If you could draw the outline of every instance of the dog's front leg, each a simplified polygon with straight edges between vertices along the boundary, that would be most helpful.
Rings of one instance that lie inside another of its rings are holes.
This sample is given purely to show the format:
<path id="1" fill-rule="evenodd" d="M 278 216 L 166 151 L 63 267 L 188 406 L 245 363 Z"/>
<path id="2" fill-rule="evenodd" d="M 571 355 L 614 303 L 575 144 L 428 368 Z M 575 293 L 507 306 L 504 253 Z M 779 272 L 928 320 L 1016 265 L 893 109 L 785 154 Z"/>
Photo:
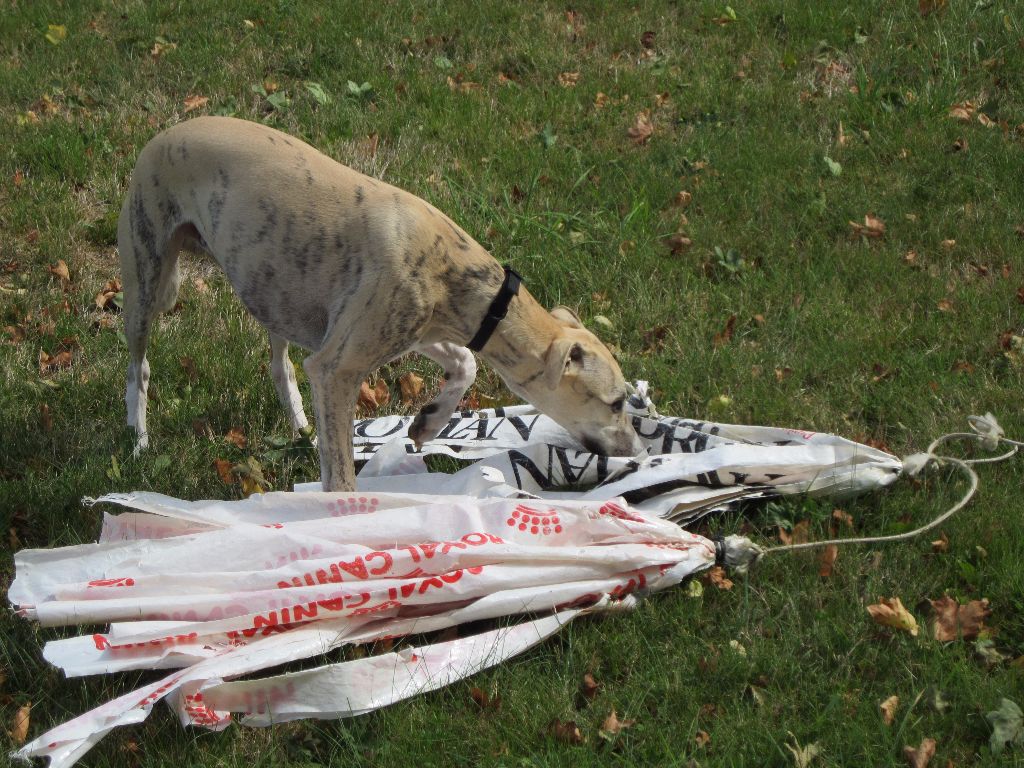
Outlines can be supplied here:
<path id="1" fill-rule="evenodd" d="M 476 377 L 477 369 L 475 359 L 471 351 L 454 343 L 443 342 L 415 347 L 416 351 L 441 365 L 445 372 L 445 382 L 437 396 L 429 403 L 423 407 L 410 426 L 409 436 L 418 448 L 435 437 L 448 422 L 463 396 Z"/>
<path id="2" fill-rule="evenodd" d="M 310 381 L 315 421 L 317 425 L 317 442 L 320 459 L 322 491 L 355 491 L 355 471 L 353 457 L 353 439 L 352 428 L 359 388 L 365 373 L 346 371 L 326 364 L 322 352 L 305 358 L 303 364 Z"/>

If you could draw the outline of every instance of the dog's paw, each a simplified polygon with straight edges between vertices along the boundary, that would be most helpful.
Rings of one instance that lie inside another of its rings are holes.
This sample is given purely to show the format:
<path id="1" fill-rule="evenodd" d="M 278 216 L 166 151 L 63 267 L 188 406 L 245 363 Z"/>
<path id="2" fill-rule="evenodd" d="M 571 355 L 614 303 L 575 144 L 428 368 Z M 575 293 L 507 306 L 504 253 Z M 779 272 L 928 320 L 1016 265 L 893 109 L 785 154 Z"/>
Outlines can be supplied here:
<path id="1" fill-rule="evenodd" d="M 408 435 L 417 448 L 436 437 L 448 420 L 447 416 L 440 412 L 439 406 L 432 402 L 423 407 L 410 425 Z"/>

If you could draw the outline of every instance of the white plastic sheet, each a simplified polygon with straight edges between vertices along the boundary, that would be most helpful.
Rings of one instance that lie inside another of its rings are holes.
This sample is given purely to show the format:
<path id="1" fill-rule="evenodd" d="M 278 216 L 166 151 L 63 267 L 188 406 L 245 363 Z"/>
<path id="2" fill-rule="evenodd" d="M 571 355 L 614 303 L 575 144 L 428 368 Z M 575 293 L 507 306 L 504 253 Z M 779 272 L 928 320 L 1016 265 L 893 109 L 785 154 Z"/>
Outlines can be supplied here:
<path id="1" fill-rule="evenodd" d="M 453 475 L 430 473 L 403 433 L 408 423 L 395 417 L 356 424 L 360 455 L 367 458 L 354 493 L 274 492 L 238 501 L 184 501 L 148 492 L 101 498 L 128 511 L 106 516 L 98 543 L 18 553 L 9 599 L 19 613 L 44 625 L 108 625 L 108 630 L 46 643 L 44 657 L 71 677 L 136 669 L 173 669 L 166 677 L 96 708 L 40 736 L 17 752 L 17 757 L 47 756 L 54 766 L 70 766 L 111 729 L 144 720 L 155 702 L 165 698 L 186 724 L 221 730 L 237 714 L 245 724 L 263 725 L 301 717 L 334 718 L 360 714 L 465 677 L 539 643 L 582 612 L 630 607 L 639 595 L 666 588 L 716 562 L 716 544 L 684 530 L 663 516 L 690 518 L 740 499 L 783 493 L 848 493 L 882 487 L 899 475 L 900 461 L 877 450 L 827 435 L 660 418 L 643 399 L 633 402 L 635 422 L 653 455 L 639 460 L 600 458 L 576 449 L 564 430 L 526 407 L 454 416 L 444 436 L 425 450 L 481 460 Z M 484 619 L 499 620 L 498 629 L 451 641 L 403 648 L 393 653 L 259 679 L 238 678 L 354 643 L 421 634 Z"/>

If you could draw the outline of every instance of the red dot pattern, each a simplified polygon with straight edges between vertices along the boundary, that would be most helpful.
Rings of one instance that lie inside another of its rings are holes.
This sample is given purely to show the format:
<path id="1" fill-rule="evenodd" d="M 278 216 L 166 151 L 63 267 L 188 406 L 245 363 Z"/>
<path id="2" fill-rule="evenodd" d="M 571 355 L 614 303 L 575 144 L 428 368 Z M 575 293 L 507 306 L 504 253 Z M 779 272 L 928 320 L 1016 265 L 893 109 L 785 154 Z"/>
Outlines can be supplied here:
<path id="1" fill-rule="evenodd" d="M 544 512 L 522 505 L 518 505 L 506 522 L 509 527 L 538 536 L 543 535 L 559 534 L 564 530 L 555 510 L 548 510 Z"/>

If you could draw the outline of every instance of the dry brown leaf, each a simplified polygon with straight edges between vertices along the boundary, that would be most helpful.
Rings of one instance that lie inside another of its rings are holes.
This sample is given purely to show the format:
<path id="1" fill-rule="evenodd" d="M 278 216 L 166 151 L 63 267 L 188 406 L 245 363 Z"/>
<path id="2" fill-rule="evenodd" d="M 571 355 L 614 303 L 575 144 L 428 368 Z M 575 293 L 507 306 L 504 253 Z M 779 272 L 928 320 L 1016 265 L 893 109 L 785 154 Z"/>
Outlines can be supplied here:
<path id="1" fill-rule="evenodd" d="M 891 726 L 895 718 L 895 713 L 899 705 L 899 696 L 892 695 L 879 704 L 879 709 L 886 725 Z"/>
<path id="2" fill-rule="evenodd" d="M 191 95 L 186 97 L 183 103 L 185 113 L 204 107 L 209 101 L 209 97 L 198 95 Z M 268 93 L 272 92 L 268 88 Z"/>
<path id="3" fill-rule="evenodd" d="M 827 578 L 831 576 L 833 571 L 834 565 L 838 556 L 838 547 L 834 544 L 825 546 L 822 551 L 819 557 L 819 576 L 823 578 Z"/>
<path id="4" fill-rule="evenodd" d="M 231 485 L 235 483 L 236 478 L 232 471 L 233 463 L 230 461 L 223 459 L 214 459 L 213 462 L 220 480 L 227 485 Z"/>
<path id="5" fill-rule="evenodd" d="M 656 32 L 648 30 L 643 32 L 640 38 L 641 46 L 646 49 L 653 49 L 655 45 Z"/>
<path id="6" fill-rule="evenodd" d="M 573 721 L 562 721 L 556 718 L 550 722 L 547 731 L 550 736 L 561 742 L 576 745 L 584 743 L 585 739 L 578 725 Z"/>
<path id="7" fill-rule="evenodd" d="M 987 128 L 991 128 L 995 127 L 999 124 L 988 116 L 980 111 L 977 115 L 977 121 L 983 126 Z"/>
<path id="8" fill-rule="evenodd" d="M 944 553 L 949 551 L 949 540 L 944 531 L 940 533 L 940 538 L 931 542 L 932 551 L 935 553 Z"/>
<path id="9" fill-rule="evenodd" d="M 853 529 L 853 520 L 852 515 L 839 508 L 833 510 L 832 515 L 833 520 L 838 524 L 839 523 L 845 524 L 848 528 Z"/>
<path id="10" fill-rule="evenodd" d="M 564 88 L 574 88 L 579 82 L 581 76 L 579 72 L 563 72 L 558 75 L 558 83 Z"/>
<path id="11" fill-rule="evenodd" d="M 495 711 L 501 708 L 501 696 L 497 694 L 492 696 L 478 687 L 473 687 L 470 691 L 470 695 L 476 705 L 482 710 L 491 710 Z"/>
<path id="12" fill-rule="evenodd" d="M 737 318 L 736 314 L 732 314 L 727 320 L 721 332 L 715 334 L 713 338 L 713 345 L 718 348 L 729 342 L 733 337 Z"/>
<path id="13" fill-rule="evenodd" d="M 588 701 L 593 700 L 596 696 L 600 687 L 600 685 L 595 679 L 591 673 L 586 673 L 581 681 L 580 690 L 580 694 Z"/>
<path id="14" fill-rule="evenodd" d="M 689 249 L 693 244 L 691 239 L 681 233 L 677 233 L 672 235 L 665 240 L 666 244 L 669 248 L 672 255 L 680 255 Z"/>
<path id="15" fill-rule="evenodd" d="M 27 738 L 30 724 L 30 714 L 32 705 L 29 703 L 20 707 L 15 714 L 9 734 L 14 745 L 19 746 L 25 742 Z"/>
<path id="16" fill-rule="evenodd" d="M 450 90 L 465 94 L 480 90 L 482 87 L 480 83 L 464 80 L 461 75 L 454 79 L 448 75 L 447 80 L 447 84 Z"/>
<path id="17" fill-rule="evenodd" d="M 53 422 L 51 410 L 48 404 L 42 403 L 39 408 L 40 424 L 40 428 L 45 432 L 51 432 L 53 428 Z"/>
<path id="18" fill-rule="evenodd" d="M 917 747 L 905 746 L 903 750 L 904 757 L 910 768 L 926 768 L 934 755 L 936 746 L 936 741 L 930 738 L 922 739 L 921 744 Z"/>
<path id="19" fill-rule="evenodd" d="M 848 222 L 854 235 L 869 238 L 877 239 L 883 237 L 887 227 L 881 219 L 870 214 L 865 215 L 863 224 L 851 221 Z"/>
<path id="20" fill-rule="evenodd" d="M 953 239 L 945 239 L 940 242 L 940 246 L 946 250 L 952 250 L 956 245 L 957 240 Z"/>
<path id="21" fill-rule="evenodd" d="M 886 598 L 888 599 L 879 598 L 880 603 L 867 606 L 867 611 L 875 622 L 881 625 L 908 632 L 913 636 L 918 636 L 918 626 L 915 618 L 903 605 L 899 597 Z"/>
<path id="22" fill-rule="evenodd" d="M 635 725 L 636 721 L 632 719 L 620 720 L 617 716 L 617 712 L 613 709 L 607 718 L 604 720 L 600 729 L 601 734 L 607 736 L 614 736 L 624 729 Z"/>
<path id="23" fill-rule="evenodd" d="M 720 566 L 714 566 L 703 575 L 702 579 L 708 583 L 713 585 L 721 590 L 731 590 L 734 584 L 733 581 L 728 578 L 724 569 Z"/>
<path id="24" fill-rule="evenodd" d="M 382 379 L 378 379 L 373 389 L 371 389 L 368 382 L 361 382 L 358 400 L 358 407 L 365 412 L 372 413 L 384 406 L 390 401 L 390 394 L 386 384 Z"/>
<path id="25" fill-rule="evenodd" d="M 951 372 L 970 374 L 974 372 L 975 368 L 974 364 L 968 361 L 962 360 L 956 360 L 951 367 Z"/>
<path id="26" fill-rule="evenodd" d="M 791 532 L 788 532 L 781 528 L 778 530 L 778 536 L 781 542 L 786 545 L 806 543 L 809 539 L 809 534 L 810 520 L 802 520 L 795 524 Z"/>
<path id="27" fill-rule="evenodd" d="M 236 427 L 230 429 L 228 433 L 224 436 L 225 441 L 229 442 L 241 449 L 245 448 L 247 444 L 247 439 L 244 432 L 241 428 Z"/>
<path id="28" fill-rule="evenodd" d="M 198 369 L 194 359 L 188 356 L 183 356 L 179 358 L 179 363 L 189 381 L 194 384 L 199 378 Z"/>
<path id="29" fill-rule="evenodd" d="M 71 280 L 68 267 L 66 263 L 63 259 L 59 259 L 57 265 L 49 266 L 48 271 L 59 279 L 63 288 L 70 284 Z"/>
<path id="30" fill-rule="evenodd" d="M 62 350 L 53 355 L 48 354 L 44 350 L 40 349 L 38 358 L 38 362 L 41 375 L 45 375 L 62 369 L 71 367 L 73 359 L 73 354 L 71 350 L 67 349 Z"/>
<path id="31" fill-rule="evenodd" d="M 934 613 L 931 624 L 933 637 L 940 642 L 947 642 L 962 638 L 966 640 L 975 638 L 985 629 L 984 621 L 991 613 L 988 599 L 970 601 L 962 606 L 954 599 L 946 595 L 937 600 L 930 600 Z"/>
<path id="32" fill-rule="evenodd" d="M 683 190 L 678 192 L 674 200 L 675 205 L 685 209 L 692 201 L 693 196 L 689 191 Z"/>
<path id="33" fill-rule="evenodd" d="M 122 290 L 121 282 L 116 278 L 107 281 L 101 291 L 96 295 L 95 302 L 97 308 L 103 310 L 117 310 L 117 306 L 114 302 L 118 293 Z"/>
<path id="34" fill-rule="evenodd" d="M 948 117 L 964 122 L 970 122 L 977 110 L 977 105 L 973 102 L 968 100 L 963 102 L 954 104 L 950 107 Z"/>
<path id="35" fill-rule="evenodd" d="M 702 730 L 698 730 L 695 736 L 695 741 L 698 747 L 704 748 L 710 743 L 711 739 L 710 735 L 706 731 Z"/>
<path id="36" fill-rule="evenodd" d="M 654 131 L 654 127 L 651 121 L 649 111 L 646 110 L 639 113 L 636 117 L 634 125 L 627 130 L 628 135 L 633 142 L 638 145 L 643 145 L 649 140 Z"/>
<path id="37" fill-rule="evenodd" d="M 609 98 L 606 94 L 602 92 L 598 92 L 595 97 L 594 104 L 595 109 L 601 109 L 607 105 Z"/>
<path id="38" fill-rule="evenodd" d="M 774 375 L 777 382 L 781 383 L 792 374 L 792 368 L 788 367 L 774 368 Z"/>
<path id="39" fill-rule="evenodd" d="M 422 391 L 424 382 L 423 378 L 412 372 L 407 372 L 400 377 L 398 381 L 401 393 L 403 405 L 407 407 L 411 406 L 415 400 L 419 397 Z"/>

